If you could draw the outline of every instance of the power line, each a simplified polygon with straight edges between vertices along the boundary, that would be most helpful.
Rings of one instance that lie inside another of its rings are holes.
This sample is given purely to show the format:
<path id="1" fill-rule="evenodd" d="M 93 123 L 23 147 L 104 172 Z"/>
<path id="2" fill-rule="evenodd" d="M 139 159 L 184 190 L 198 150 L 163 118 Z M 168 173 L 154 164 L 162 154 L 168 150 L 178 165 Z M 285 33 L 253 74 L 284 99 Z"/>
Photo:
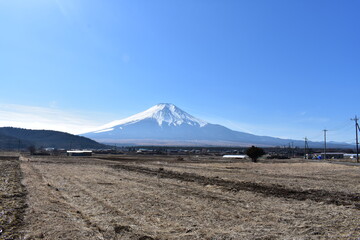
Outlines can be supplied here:
<path id="1" fill-rule="evenodd" d="M 321 130 L 317 135 L 314 135 L 307 138 L 310 139 L 315 139 L 314 141 L 318 141 L 320 140 L 316 140 L 317 139 L 322 136 L 323 136 L 323 134 Z"/>
<path id="2" fill-rule="evenodd" d="M 348 123 L 349 124 L 344 124 L 338 125 L 335 127 L 328 130 L 326 131 L 331 131 L 331 135 L 338 135 L 346 130 L 350 130 L 351 127 L 352 129 L 352 124 Z M 319 141 L 320 137 L 324 135 L 323 130 L 321 131 L 319 131 L 318 134 L 308 137 L 308 139 L 314 139 L 314 141 Z M 329 132 L 327 135 L 330 134 Z"/>
<path id="3" fill-rule="evenodd" d="M 333 132 L 341 130 L 348 128 L 352 126 L 350 123 L 345 123 L 347 124 L 342 124 L 332 128 L 329 129 Z"/>

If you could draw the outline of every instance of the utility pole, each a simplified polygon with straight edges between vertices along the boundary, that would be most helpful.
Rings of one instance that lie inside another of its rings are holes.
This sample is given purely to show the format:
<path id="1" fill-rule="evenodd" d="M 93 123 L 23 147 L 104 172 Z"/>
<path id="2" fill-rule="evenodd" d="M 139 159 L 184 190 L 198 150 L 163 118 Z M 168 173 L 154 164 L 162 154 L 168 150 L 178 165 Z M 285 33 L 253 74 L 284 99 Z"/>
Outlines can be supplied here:
<path id="1" fill-rule="evenodd" d="M 290 159 L 291 157 L 291 150 L 292 152 L 291 148 L 291 144 L 289 141 L 288 145 L 288 149 L 287 154 Z"/>
<path id="2" fill-rule="evenodd" d="M 323 130 L 324 132 L 324 160 L 326 160 L 326 132 L 329 131 L 325 129 Z"/>
<path id="3" fill-rule="evenodd" d="M 360 131 L 359 125 L 358 122 L 359 119 L 357 117 L 356 115 L 354 119 L 350 119 L 354 121 L 355 121 L 356 135 L 356 150 L 357 162 L 359 162 L 359 151 L 358 144 L 359 146 L 358 137 L 358 131 Z"/>
<path id="4" fill-rule="evenodd" d="M 305 141 L 304 152 L 304 158 L 307 159 L 308 159 L 308 154 L 307 156 L 308 152 L 308 147 L 309 149 L 308 145 L 308 141 L 307 137 L 305 137 Z"/>

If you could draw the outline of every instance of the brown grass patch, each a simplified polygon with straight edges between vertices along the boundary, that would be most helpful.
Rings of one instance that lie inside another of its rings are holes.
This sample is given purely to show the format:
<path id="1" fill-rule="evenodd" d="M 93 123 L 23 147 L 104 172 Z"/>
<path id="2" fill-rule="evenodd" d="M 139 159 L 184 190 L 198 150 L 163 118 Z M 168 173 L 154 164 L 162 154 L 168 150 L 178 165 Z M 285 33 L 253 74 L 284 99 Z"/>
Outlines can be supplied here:
<path id="1" fill-rule="evenodd" d="M 157 239 L 356 239 L 360 237 L 359 221 L 360 211 L 358 207 L 360 178 L 359 167 L 304 162 L 258 163 L 224 161 L 219 158 L 194 158 L 186 156 L 179 162 L 176 157 L 158 156 L 114 156 L 108 159 L 84 158 L 66 158 L 36 157 L 22 163 L 25 178 L 24 182 L 29 192 L 25 231 L 24 236 L 28 239 Z"/>

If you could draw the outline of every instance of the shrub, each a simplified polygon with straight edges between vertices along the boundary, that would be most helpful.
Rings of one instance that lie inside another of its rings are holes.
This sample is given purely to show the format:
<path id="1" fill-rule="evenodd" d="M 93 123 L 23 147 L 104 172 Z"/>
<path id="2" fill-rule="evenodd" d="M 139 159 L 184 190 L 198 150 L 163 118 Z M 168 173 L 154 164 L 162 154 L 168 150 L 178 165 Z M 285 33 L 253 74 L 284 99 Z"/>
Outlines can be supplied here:
<path id="1" fill-rule="evenodd" d="M 261 148 L 253 146 L 249 148 L 248 148 L 245 153 L 251 158 L 253 162 L 257 162 L 257 159 L 265 154 L 265 151 Z"/>

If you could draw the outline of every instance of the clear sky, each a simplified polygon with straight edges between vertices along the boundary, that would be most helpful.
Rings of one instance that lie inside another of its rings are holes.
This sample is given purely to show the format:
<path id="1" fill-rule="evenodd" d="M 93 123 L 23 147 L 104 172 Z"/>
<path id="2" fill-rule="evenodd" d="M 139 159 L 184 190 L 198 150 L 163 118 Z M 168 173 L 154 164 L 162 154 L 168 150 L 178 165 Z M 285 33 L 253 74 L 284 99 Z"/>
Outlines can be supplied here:
<path id="1" fill-rule="evenodd" d="M 354 142 L 354 123 L 349 119 L 360 113 L 359 106 L 360 72 L 360 1 L 356 0 L 293 0 L 140 0 L 0 0 L 0 126 L 55 129 L 75 133 L 83 132 L 96 126 L 140 112 L 158 103 L 166 102 L 174 104 L 191 114 L 212 123 L 222 124 L 232 129 L 263 135 L 300 139 L 306 136 L 311 140 L 322 140 L 322 130 L 327 127 L 329 141 L 341 141 Z"/>

